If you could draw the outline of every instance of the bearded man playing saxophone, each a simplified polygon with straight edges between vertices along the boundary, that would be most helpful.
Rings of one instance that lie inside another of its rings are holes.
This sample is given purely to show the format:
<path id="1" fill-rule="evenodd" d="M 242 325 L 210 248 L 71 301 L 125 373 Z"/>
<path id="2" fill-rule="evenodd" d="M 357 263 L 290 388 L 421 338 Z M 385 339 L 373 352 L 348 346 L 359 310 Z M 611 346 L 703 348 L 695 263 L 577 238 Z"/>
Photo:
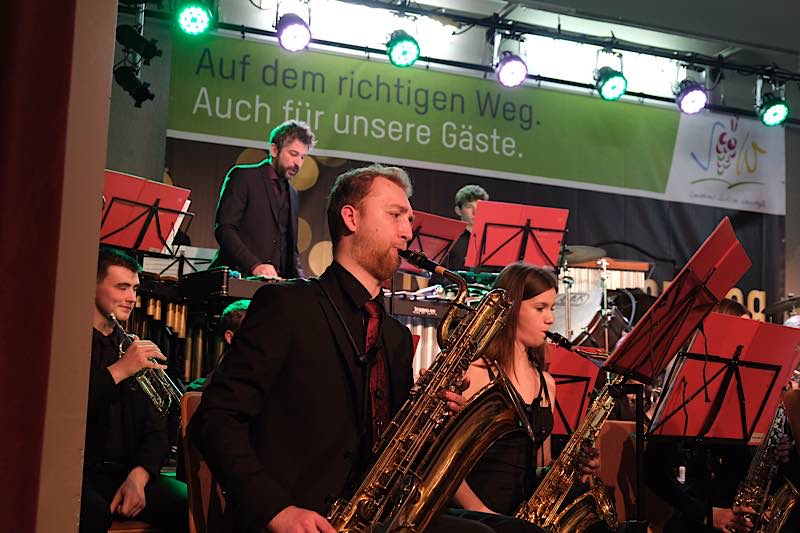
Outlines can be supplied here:
<path id="1" fill-rule="evenodd" d="M 349 496 L 356 489 L 371 458 L 372 442 L 405 400 L 412 384 L 412 344 L 410 331 L 383 310 L 381 284 L 393 276 L 400 264 L 399 250 L 405 249 L 411 236 L 410 180 L 403 169 L 376 165 L 347 172 L 337 178 L 330 195 L 327 219 L 333 243 L 333 262 L 318 279 L 291 280 L 262 287 L 255 296 L 228 355 L 218 367 L 189 426 L 190 435 L 223 488 L 238 532 L 334 532 L 324 516 L 336 498 Z M 441 517 L 433 521 L 427 532 L 489 533 L 493 531 L 527 531 L 518 529 L 503 530 L 457 517 Z M 465 399 L 451 391 L 447 395 L 451 410 L 459 410 Z M 369 341 L 374 318 L 380 323 L 375 344 Z"/>

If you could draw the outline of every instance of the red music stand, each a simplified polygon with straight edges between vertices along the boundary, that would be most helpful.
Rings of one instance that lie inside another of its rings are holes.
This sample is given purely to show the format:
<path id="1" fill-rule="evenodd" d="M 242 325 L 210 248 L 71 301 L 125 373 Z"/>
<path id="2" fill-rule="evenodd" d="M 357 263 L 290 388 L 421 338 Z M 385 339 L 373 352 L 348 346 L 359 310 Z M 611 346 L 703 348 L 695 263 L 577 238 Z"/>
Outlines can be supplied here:
<path id="1" fill-rule="evenodd" d="M 703 322 L 688 351 L 679 354 L 671 368 L 648 436 L 683 439 L 690 437 L 700 440 L 724 443 L 745 443 L 757 445 L 763 441 L 780 400 L 782 388 L 789 382 L 792 372 L 800 361 L 800 330 L 712 312 Z"/>
<path id="2" fill-rule="evenodd" d="M 465 231 L 467 224 L 462 221 L 439 216 L 415 210 L 412 231 L 412 237 L 408 245 L 408 249 L 420 251 L 433 261 L 437 263 L 443 263 L 452 245 L 461 235 Z M 403 259 L 399 269 L 405 272 L 418 275 L 423 271 L 419 268 L 412 265 Z"/>
<path id="3" fill-rule="evenodd" d="M 175 253 L 171 247 L 172 238 L 181 226 L 185 217 L 188 217 L 187 230 L 194 215 L 186 210 L 189 205 L 189 190 L 106 169 L 105 176 L 104 199 L 109 199 L 104 204 L 101 222 L 100 243 L 135 250 L 167 254 L 174 257 Z"/>
<path id="4" fill-rule="evenodd" d="M 749 258 L 736 237 L 729 219 L 725 217 L 692 257 L 674 280 L 621 343 L 606 362 L 603 368 L 614 373 L 632 377 L 648 385 L 663 371 L 691 334 L 751 265 Z"/>
<path id="5" fill-rule="evenodd" d="M 519 260 L 541 267 L 556 269 L 567 221 L 569 210 L 489 201 L 478 201 L 468 248 L 465 265 L 472 267 L 504 267 Z"/>
<path id="6" fill-rule="evenodd" d="M 557 388 L 557 392 L 554 408 L 554 426 L 552 434 L 568 436 L 572 434 L 586 413 L 588 401 L 593 390 L 598 376 L 598 366 L 572 351 L 547 343 L 549 365 L 548 372 L 554 378 Z"/>

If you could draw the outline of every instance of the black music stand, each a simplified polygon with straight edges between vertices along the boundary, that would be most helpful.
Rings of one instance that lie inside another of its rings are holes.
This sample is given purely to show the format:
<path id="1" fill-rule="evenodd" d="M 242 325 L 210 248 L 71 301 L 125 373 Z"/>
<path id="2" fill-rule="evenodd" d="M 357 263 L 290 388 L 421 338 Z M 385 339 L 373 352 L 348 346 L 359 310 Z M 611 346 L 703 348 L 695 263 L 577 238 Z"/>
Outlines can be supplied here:
<path id="1" fill-rule="evenodd" d="M 160 243 L 162 250 L 166 250 L 169 257 L 176 257 L 176 253 L 180 245 L 173 250 L 163 234 L 160 213 L 164 213 L 174 216 L 176 221 L 181 220 L 181 226 L 170 228 L 176 230 L 183 226 L 185 233 L 191 224 L 195 214 L 187 211 L 173 209 L 160 206 L 160 198 L 156 198 L 152 204 L 118 197 L 112 197 L 101 219 L 101 243 L 115 236 L 120 235 L 127 231 L 127 238 L 132 237 L 129 229 L 134 228 L 139 224 L 138 230 L 135 234 L 135 238 L 129 243 L 112 243 L 115 245 L 133 250 L 151 253 L 153 243 Z M 107 228 L 106 223 L 115 205 L 141 208 L 141 211 L 114 228 Z M 188 220 L 184 227 L 183 220 Z M 155 228 L 151 229 L 154 221 Z"/>
<path id="2" fill-rule="evenodd" d="M 192 272 L 198 272 L 196 265 L 207 265 L 211 263 L 213 259 L 199 258 L 186 258 L 185 251 L 180 249 L 181 245 L 177 245 L 174 250 L 174 255 L 168 256 L 173 259 L 170 263 L 159 272 L 159 275 L 162 275 L 177 263 L 178 265 L 178 278 L 182 277 L 186 272 L 186 266 L 188 265 Z M 189 224 L 187 224 L 185 229 L 188 229 Z"/>
<path id="3" fill-rule="evenodd" d="M 732 316 L 712 313 L 705 320 L 688 350 L 680 353 L 669 371 L 649 435 L 666 438 L 681 438 L 693 437 L 699 440 L 726 443 L 760 444 L 769 427 L 769 422 L 763 420 L 764 413 L 774 413 L 780 401 L 779 395 L 782 388 L 789 380 L 800 359 L 800 352 L 795 351 L 800 342 L 800 331 Z"/>
<path id="4" fill-rule="evenodd" d="M 700 442 L 711 442 L 737 444 L 746 444 L 752 436 L 757 422 L 763 414 L 771 393 L 780 391 L 780 387 L 775 388 L 783 365 L 747 361 L 742 359 L 743 345 L 739 345 L 734 353 L 727 356 L 688 352 L 680 352 L 666 380 L 670 388 L 662 397 L 665 405 L 673 404 L 668 408 L 656 413 L 647 438 L 655 437 L 679 439 L 693 438 Z M 705 366 L 711 366 L 711 373 L 705 380 L 689 385 L 686 374 Z M 757 373 L 767 376 L 768 387 L 749 386 L 748 379 Z M 668 431 L 676 425 L 667 423 L 683 417 L 682 428 L 676 432 Z M 747 404 L 757 406 L 756 416 L 748 419 Z M 720 416 L 723 410 L 737 412 L 733 420 Z M 723 428 L 715 427 L 717 422 L 724 423 Z M 727 436 L 719 436 L 722 430 Z"/>
<path id="5" fill-rule="evenodd" d="M 730 221 L 726 216 L 700 247 L 670 285 L 661 295 L 604 364 L 603 369 L 635 379 L 649 385 L 659 375 L 714 306 L 734 286 L 751 264 L 749 258 L 734 234 Z"/>
<path id="6" fill-rule="evenodd" d="M 715 305 L 740 278 L 751 264 L 743 248 L 736 238 L 730 220 L 726 217 L 699 248 L 675 279 L 616 349 L 603 366 L 605 370 L 628 377 L 633 377 L 646 384 L 652 383 Z M 642 406 L 642 387 L 630 387 L 625 383 L 615 394 L 624 392 L 624 388 L 635 389 L 637 396 L 636 451 L 636 473 L 637 517 L 634 523 L 635 529 L 642 531 L 646 529 L 642 480 L 643 472 L 644 432 Z"/>
<path id="7" fill-rule="evenodd" d="M 661 397 L 647 439 L 692 442 L 696 445 L 710 443 L 746 445 L 751 441 L 758 426 L 768 426 L 780 400 L 782 386 L 787 383 L 799 357 L 795 351 L 792 363 L 785 365 L 787 350 L 792 351 L 800 337 L 800 332 L 789 332 L 777 330 L 761 330 L 758 323 L 737 317 L 712 313 L 700 328 L 689 350 L 679 354 L 669 371 L 664 391 Z M 700 479 L 706 489 L 710 486 L 713 462 L 709 456 L 706 461 L 708 468 Z M 710 491 L 706 490 L 706 504 L 711 514 Z M 765 431 L 759 436 L 763 442 Z"/>
<path id="8" fill-rule="evenodd" d="M 565 209 L 551 208 L 487 201 L 478 201 L 472 235 L 466 259 L 466 265 L 478 269 L 486 267 L 503 267 L 516 261 L 523 261 L 541 267 L 557 270 L 558 255 L 563 241 L 569 211 Z"/>
<path id="9" fill-rule="evenodd" d="M 412 237 L 408 244 L 408 249 L 420 251 L 435 263 L 443 263 L 455 241 L 462 235 L 468 223 L 461 221 L 414 210 L 414 222 L 412 228 Z M 399 270 L 417 275 L 421 273 L 421 269 L 417 268 L 403 259 Z"/>
<path id="10" fill-rule="evenodd" d="M 690 268 L 682 271 L 670 286 L 669 290 L 663 293 L 637 325 L 639 331 L 634 336 L 633 332 L 623 339 L 622 344 L 616 352 L 622 351 L 620 355 L 613 354 L 619 360 L 626 361 L 625 355 L 637 353 L 638 359 L 627 367 L 617 368 L 611 360 L 604 366 L 613 372 L 625 375 L 649 384 L 661 371 L 657 369 L 665 367 L 683 345 L 694 330 L 712 310 L 718 301 L 714 294 L 707 287 L 706 280 L 700 280 L 695 272 Z"/>
<path id="11" fill-rule="evenodd" d="M 546 346 L 550 363 L 548 371 L 554 379 L 559 392 L 556 396 L 554 407 L 555 415 L 553 435 L 568 436 L 572 434 L 585 414 L 590 394 L 594 388 L 598 375 L 598 367 L 592 361 L 564 348 L 550 344 Z"/>

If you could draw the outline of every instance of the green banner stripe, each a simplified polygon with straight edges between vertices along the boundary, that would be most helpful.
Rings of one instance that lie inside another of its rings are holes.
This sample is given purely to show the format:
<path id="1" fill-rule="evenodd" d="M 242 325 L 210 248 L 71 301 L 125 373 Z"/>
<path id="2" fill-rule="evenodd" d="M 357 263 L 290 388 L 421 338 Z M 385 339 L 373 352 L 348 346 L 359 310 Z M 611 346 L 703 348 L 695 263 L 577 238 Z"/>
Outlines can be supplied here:
<path id="1" fill-rule="evenodd" d="M 291 54 L 269 43 L 210 35 L 193 38 L 175 35 L 173 50 L 169 129 L 248 140 L 264 140 L 273 126 L 289 118 L 307 121 L 318 135 L 319 149 L 401 160 L 414 160 L 469 169 L 469 173 L 505 174 L 546 177 L 584 187 L 593 185 L 659 193 L 665 192 L 679 120 L 677 111 L 624 102 L 604 102 L 598 98 L 531 87 L 503 88 L 496 81 L 420 68 L 398 69 L 385 62 L 312 51 Z"/>

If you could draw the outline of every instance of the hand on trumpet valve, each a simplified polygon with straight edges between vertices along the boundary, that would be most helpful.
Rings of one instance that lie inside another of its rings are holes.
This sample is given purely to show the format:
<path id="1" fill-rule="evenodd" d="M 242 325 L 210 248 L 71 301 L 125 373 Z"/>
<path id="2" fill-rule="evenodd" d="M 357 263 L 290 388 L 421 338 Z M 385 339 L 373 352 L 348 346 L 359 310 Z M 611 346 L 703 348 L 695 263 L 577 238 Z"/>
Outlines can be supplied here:
<path id="1" fill-rule="evenodd" d="M 133 342 L 123 354 L 118 361 L 108 367 L 108 369 L 114 379 L 116 384 L 127 378 L 136 374 L 141 370 L 150 368 L 157 369 L 166 370 L 167 366 L 159 363 L 168 359 L 163 355 L 157 345 L 150 341 L 138 339 L 136 336 Z"/>

